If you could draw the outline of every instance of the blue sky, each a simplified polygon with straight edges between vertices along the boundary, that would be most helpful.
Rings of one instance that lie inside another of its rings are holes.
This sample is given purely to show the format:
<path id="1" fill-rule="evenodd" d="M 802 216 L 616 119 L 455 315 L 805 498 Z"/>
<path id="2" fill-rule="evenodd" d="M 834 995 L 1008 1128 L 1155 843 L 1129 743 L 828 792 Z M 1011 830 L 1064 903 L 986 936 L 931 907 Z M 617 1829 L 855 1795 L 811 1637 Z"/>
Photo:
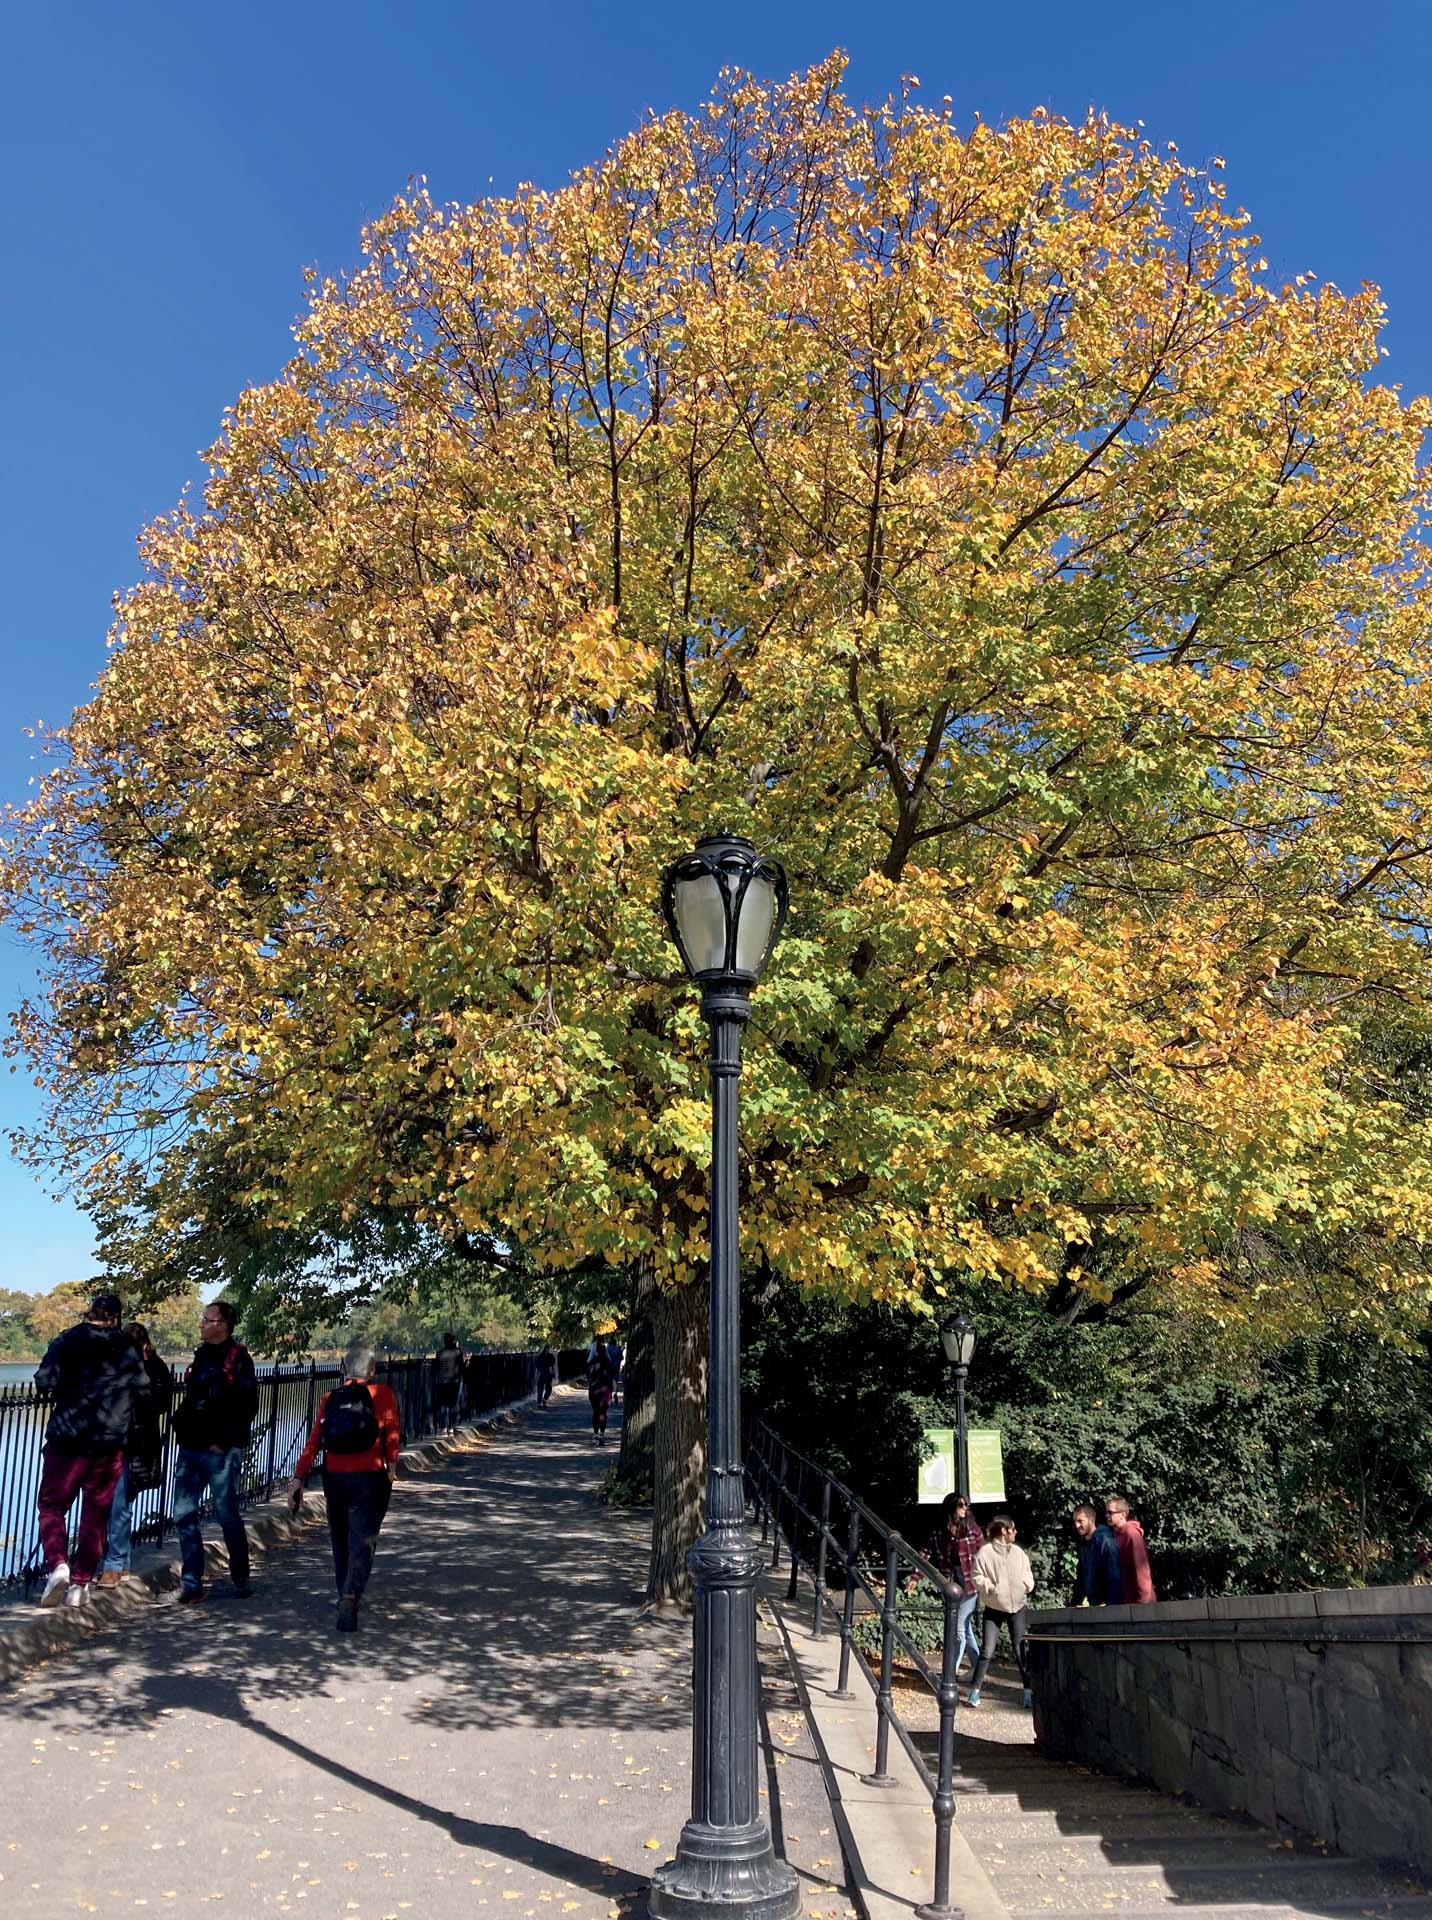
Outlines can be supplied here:
<path id="1" fill-rule="evenodd" d="M 933 102 L 950 93 L 959 119 L 1003 119 L 1042 104 L 1072 116 L 1094 103 L 1197 161 L 1223 155 L 1230 198 L 1250 208 L 1274 269 L 1382 285 L 1390 309 L 1388 377 L 1413 392 L 1432 388 L 1432 233 L 1425 140 L 1432 10 L 1413 0 L 1354 9 L 1310 3 L 1056 5 L 1032 0 L 1011 11 L 967 4 L 683 6 L 550 0 L 544 7 L 255 0 L 225 7 L 81 3 L 16 9 L 8 18 L 0 108 L 4 201 L 0 216 L 0 361 L 5 377 L 0 466 L 0 668 L 0 797 L 22 799 L 32 766 L 25 724 L 63 722 L 101 668 L 111 592 L 135 575 L 134 535 L 194 477 L 227 402 L 284 364 L 306 263 L 337 270 L 356 258 L 359 227 L 419 172 L 439 199 L 471 199 L 527 179 L 550 185 L 598 155 L 648 108 L 695 105 L 728 62 L 780 77 L 841 45 L 850 54 L 849 91 L 880 98 L 913 72 Z M 89 1224 L 0 1150 L 0 1286 L 43 1288 L 88 1271 Z M 22 1075 L 0 1077 L 0 1127 L 30 1118 L 35 1101 Z M 0 934 L 0 1002 L 13 1006 L 26 974 L 26 957 Z"/>

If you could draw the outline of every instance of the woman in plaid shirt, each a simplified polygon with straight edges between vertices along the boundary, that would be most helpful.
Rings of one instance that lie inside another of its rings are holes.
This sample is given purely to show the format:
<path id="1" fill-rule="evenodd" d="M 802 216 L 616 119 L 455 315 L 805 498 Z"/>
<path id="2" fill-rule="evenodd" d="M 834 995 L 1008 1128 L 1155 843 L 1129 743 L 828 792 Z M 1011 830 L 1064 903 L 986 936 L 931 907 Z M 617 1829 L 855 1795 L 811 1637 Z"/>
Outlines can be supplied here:
<path id="1" fill-rule="evenodd" d="M 923 1554 L 945 1578 L 959 1585 L 965 1591 L 957 1613 L 957 1642 L 960 1652 L 960 1669 L 967 1651 L 971 1664 L 978 1658 L 980 1644 L 973 1619 L 979 1603 L 973 1580 L 974 1559 L 985 1543 L 984 1532 L 972 1515 L 965 1495 L 952 1492 L 942 1503 L 941 1521 L 926 1543 Z"/>

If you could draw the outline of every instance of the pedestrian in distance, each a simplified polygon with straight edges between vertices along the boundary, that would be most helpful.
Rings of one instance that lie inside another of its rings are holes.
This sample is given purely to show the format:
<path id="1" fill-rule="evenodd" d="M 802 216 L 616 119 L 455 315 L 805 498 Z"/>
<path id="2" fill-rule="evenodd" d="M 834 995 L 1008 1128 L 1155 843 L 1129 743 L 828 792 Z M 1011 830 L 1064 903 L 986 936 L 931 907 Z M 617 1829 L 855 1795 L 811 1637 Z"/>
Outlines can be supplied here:
<path id="1" fill-rule="evenodd" d="M 1095 1508 L 1086 1502 L 1073 1508 L 1072 1523 L 1079 1540 L 1077 1578 L 1069 1604 L 1076 1607 L 1086 1604 L 1094 1607 L 1122 1603 L 1125 1598 L 1117 1535 L 1108 1524 L 1099 1524 Z"/>
<path id="2" fill-rule="evenodd" d="M 607 1342 L 607 1352 L 612 1368 L 612 1406 L 621 1405 L 622 1374 L 624 1362 L 624 1350 L 620 1342 L 615 1337 Z"/>
<path id="3" fill-rule="evenodd" d="M 437 1428 L 445 1435 L 451 1435 L 455 1431 L 463 1372 L 464 1357 L 457 1337 L 452 1331 L 443 1335 L 443 1342 L 433 1361 L 433 1377 Z"/>
<path id="4" fill-rule="evenodd" d="M 545 1408 L 550 1402 L 557 1370 L 557 1356 L 548 1342 L 537 1355 L 536 1370 L 536 1380 L 537 1384 L 536 1403 L 539 1409 Z"/>
<path id="5" fill-rule="evenodd" d="M 290 1484 L 289 1497 L 295 1515 L 301 1510 L 305 1482 L 322 1450 L 323 1489 L 333 1554 L 337 1603 L 336 1630 L 349 1633 L 357 1629 L 359 1609 L 370 1576 L 378 1536 L 388 1508 L 402 1442 L 399 1410 L 391 1388 L 375 1381 L 375 1355 L 368 1347 L 353 1347 L 344 1358 L 342 1383 L 325 1395 Z"/>
<path id="6" fill-rule="evenodd" d="M 1122 1600 L 1129 1604 L 1152 1604 L 1157 1597 L 1152 1577 L 1149 1556 L 1142 1526 L 1132 1515 L 1129 1500 L 1120 1494 L 1107 1497 L 1105 1504 L 1108 1521 L 1116 1537 L 1122 1577 Z"/>
<path id="7" fill-rule="evenodd" d="M 594 1335 L 586 1356 L 586 1372 L 595 1443 L 602 1446 L 606 1445 L 607 1425 L 615 1375 L 607 1345 L 600 1335 Z"/>
<path id="8" fill-rule="evenodd" d="M 1023 1703 L 1026 1710 L 1033 1705 L 1027 1670 L 1027 1601 L 1035 1586 L 1033 1570 L 1025 1551 L 1017 1545 L 1017 1525 L 1009 1514 L 998 1514 L 989 1521 L 987 1542 L 974 1559 L 973 1580 L 985 1608 L 981 1650 L 966 1703 L 975 1709 L 981 1705 L 981 1690 L 998 1645 L 1001 1629 L 1007 1629 L 1024 1688 Z"/>
<path id="9" fill-rule="evenodd" d="M 102 1590 L 121 1586 L 131 1566 L 133 1505 L 140 1492 L 162 1486 L 164 1462 L 163 1418 L 170 1408 L 173 1388 L 172 1372 L 155 1350 L 144 1324 L 132 1321 L 124 1330 L 140 1357 L 150 1388 L 148 1398 L 135 1406 L 109 1519 L 105 1550 L 95 1585 Z"/>
<path id="10" fill-rule="evenodd" d="M 250 1351 L 234 1338 L 236 1311 L 227 1300 L 214 1300 L 204 1308 L 200 1323 L 201 1340 L 183 1380 L 183 1394 L 173 1420 L 176 1455 L 174 1479 L 174 1517 L 181 1558 L 180 1605 L 197 1605 L 204 1600 L 204 1550 L 198 1510 L 205 1492 L 209 1492 L 229 1557 L 229 1568 L 235 1595 L 245 1599 L 251 1592 L 249 1545 L 240 1510 L 242 1468 L 259 1402 L 255 1370 Z"/>
<path id="11" fill-rule="evenodd" d="M 963 1592 L 957 1615 L 958 1676 L 968 1659 L 971 1668 L 979 1657 L 979 1642 L 975 1627 L 975 1615 L 980 1600 L 973 1579 L 975 1561 L 985 1542 L 985 1533 L 971 1513 L 966 1496 L 950 1492 L 943 1501 L 940 1521 L 930 1536 L 923 1553 L 944 1577 L 959 1586 Z"/>
<path id="12" fill-rule="evenodd" d="M 36 1391 L 52 1396 L 37 1499 L 39 1529 L 46 1574 L 39 1604 L 43 1607 L 83 1605 L 104 1550 L 109 1515 L 133 1421 L 143 1413 L 151 1390 L 138 1351 L 120 1328 L 121 1302 L 113 1292 L 96 1292 L 84 1321 L 60 1334 L 50 1345 L 33 1379 Z M 78 1496 L 82 1503 L 73 1561 L 68 1552 L 68 1513 Z"/>

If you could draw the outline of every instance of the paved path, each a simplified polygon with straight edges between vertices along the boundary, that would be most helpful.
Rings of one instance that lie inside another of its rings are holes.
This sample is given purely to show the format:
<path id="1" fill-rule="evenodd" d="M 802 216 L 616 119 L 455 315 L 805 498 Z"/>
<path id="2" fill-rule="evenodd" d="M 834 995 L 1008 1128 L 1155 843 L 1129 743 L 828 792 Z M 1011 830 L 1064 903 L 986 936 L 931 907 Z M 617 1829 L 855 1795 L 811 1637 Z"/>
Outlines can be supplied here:
<path id="1" fill-rule="evenodd" d="M 0 1911 L 24 1920 L 149 1908 L 183 1915 L 287 1912 L 340 1920 L 448 1919 L 623 1920 L 643 1910 L 646 1877 L 671 1851 L 689 1806 L 689 1625 L 639 1619 L 648 1518 L 602 1508 L 594 1490 L 615 1452 L 592 1447 L 584 1397 L 575 1392 L 397 1487 L 359 1634 L 335 1636 L 326 1532 L 317 1529 L 258 1563 L 253 1599 L 241 1603 L 219 1580 L 202 1610 L 161 1603 L 0 1691 Z M 806 1919 L 846 1920 L 851 1911 L 823 1790 L 773 1633 L 762 1635 L 768 1684 L 767 1778 L 775 1832 L 804 1879 Z"/>

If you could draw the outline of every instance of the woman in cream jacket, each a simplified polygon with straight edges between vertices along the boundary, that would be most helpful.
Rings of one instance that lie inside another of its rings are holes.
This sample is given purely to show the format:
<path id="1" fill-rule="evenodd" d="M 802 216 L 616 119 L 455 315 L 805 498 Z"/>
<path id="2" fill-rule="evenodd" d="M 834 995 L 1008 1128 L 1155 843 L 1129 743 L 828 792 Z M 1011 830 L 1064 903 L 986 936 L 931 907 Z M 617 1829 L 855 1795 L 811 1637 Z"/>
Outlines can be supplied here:
<path id="1" fill-rule="evenodd" d="M 985 1606 L 982 1645 L 966 1704 L 977 1709 L 981 1704 L 981 1687 L 997 1646 L 1001 1627 L 1007 1627 L 1024 1686 L 1023 1703 L 1026 1709 L 1032 1706 L 1026 1666 L 1027 1600 L 1036 1585 L 1031 1565 L 1023 1549 L 1016 1544 L 1016 1525 L 1009 1514 L 998 1514 L 988 1523 L 986 1543 L 974 1559 L 973 1582 Z"/>

